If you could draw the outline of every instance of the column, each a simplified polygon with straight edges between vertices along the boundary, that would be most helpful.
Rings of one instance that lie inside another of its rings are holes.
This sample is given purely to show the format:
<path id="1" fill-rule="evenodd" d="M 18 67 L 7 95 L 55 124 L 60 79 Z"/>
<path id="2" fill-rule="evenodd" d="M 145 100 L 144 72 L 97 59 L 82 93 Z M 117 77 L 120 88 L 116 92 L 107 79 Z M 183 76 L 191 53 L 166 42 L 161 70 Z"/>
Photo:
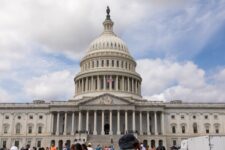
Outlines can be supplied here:
<path id="1" fill-rule="evenodd" d="M 109 79 L 110 77 L 109 81 L 110 79 L 109 85 L 109 89 L 112 90 L 112 85 L 113 79 L 111 75 L 110 75 Z"/>
<path id="2" fill-rule="evenodd" d="M 158 113 L 154 112 L 154 116 L 155 128 L 155 135 L 158 135 L 157 120 L 157 114 Z"/>
<path id="3" fill-rule="evenodd" d="M 131 77 L 132 81 L 132 93 L 134 93 L 134 79 L 132 78 Z"/>
<path id="4" fill-rule="evenodd" d="M 97 135 L 97 131 L 96 126 L 97 128 L 96 124 L 97 126 L 96 122 L 97 124 L 97 111 L 95 109 L 94 114 L 94 129 L 93 134 L 96 135 Z"/>
<path id="5" fill-rule="evenodd" d="M 147 134 L 150 135 L 151 134 L 150 131 L 150 125 L 149 116 L 149 112 L 147 112 Z"/>
<path id="6" fill-rule="evenodd" d="M 119 86 L 118 79 L 118 75 L 116 75 L 116 81 L 115 86 L 115 90 L 118 91 L 118 84 Z"/>
<path id="7" fill-rule="evenodd" d="M 86 77 L 85 80 L 85 92 L 89 91 L 88 90 L 88 80 L 89 82 L 88 77 Z"/>
<path id="8" fill-rule="evenodd" d="M 133 124 L 132 122 L 133 126 L 132 124 L 133 130 L 134 133 L 136 131 L 135 120 L 135 110 L 133 110 L 132 116 L 133 120 L 132 118 Z"/>
<path id="9" fill-rule="evenodd" d="M 84 78 L 82 78 L 82 85 L 81 90 L 82 88 L 82 94 L 84 91 Z"/>
<path id="10" fill-rule="evenodd" d="M 61 113 L 57 112 L 57 122 L 56 131 L 56 135 L 59 135 L 59 124 L 60 114 Z"/>
<path id="11" fill-rule="evenodd" d="M 122 76 L 122 81 L 121 88 L 123 92 L 124 90 L 124 76 Z"/>
<path id="12" fill-rule="evenodd" d="M 128 76 L 127 78 L 127 87 L 129 93 L 130 91 L 130 81 Z"/>
<path id="13" fill-rule="evenodd" d="M 70 120 L 72 120 L 71 127 L 71 135 L 74 135 L 74 123 L 75 117 L 75 113 L 73 111 L 72 115 L 72 119 Z"/>
<path id="14" fill-rule="evenodd" d="M 94 78 L 93 80 L 94 77 L 92 75 L 91 79 L 90 90 L 93 91 L 94 89 Z"/>
<path id="15" fill-rule="evenodd" d="M 54 114 L 50 112 L 50 133 L 53 134 L 53 128 L 54 130 L 53 126 L 54 118 Z"/>
<path id="16" fill-rule="evenodd" d="M 87 109 L 86 114 L 86 130 L 89 134 L 89 111 Z"/>
<path id="17" fill-rule="evenodd" d="M 100 90 L 100 80 L 98 75 L 97 78 L 97 90 Z"/>
<path id="18" fill-rule="evenodd" d="M 128 113 L 126 109 L 125 112 L 125 135 L 128 130 Z"/>
<path id="19" fill-rule="evenodd" d="M 117 110 L 117 135 L 120 135 L 121 134 L 120 127 L 120 110 Z"/>
<path id="20" fill-rule="evenodd" d="M 68 134 L 67 133 L 67 112 L 65 112 L 64 123 L 64 135 Z"/>
<path id="21" fill-rule="evenodd" d="M 161 134 L 164 135 L 164 112 L 162 110 L 161 115 Z"/>
<path id="22" fill-rule="evenodd" d="M 81 120 L 82 115 L 80 110 L 79 112 L 78 125 L 78 132 L 81 131 L 81 127 L 82 123 L 81 121 L 82 119 Z"/>
<path id="23" fill-rule="evenodd" d="M 103 90 L 106 90 L 106 76 L 104 74 L 103 79 L 103 83 L 104 81 L 103 86 L 104 84 Z"/>
<path id="24" fill-rule="evenodd" d="M 143 135 L 142 122 L 142 113 L 141 110 L 139 114 L 140 124 L 140 135 Z"/>
<path id="25" fill-rule="evenodd" d="M 110 129 L 109 134 L 112 135 L 113 134 L 112 127 L 112 111 L 111 109 L 109 114 L 110 122 Z"/>
<path id="26" fill-rule="evenodd" d="M 105 134 L 104 129 L 104 110 L 102 110 L 102 127 L 101 134 L 104 135 Z"/>

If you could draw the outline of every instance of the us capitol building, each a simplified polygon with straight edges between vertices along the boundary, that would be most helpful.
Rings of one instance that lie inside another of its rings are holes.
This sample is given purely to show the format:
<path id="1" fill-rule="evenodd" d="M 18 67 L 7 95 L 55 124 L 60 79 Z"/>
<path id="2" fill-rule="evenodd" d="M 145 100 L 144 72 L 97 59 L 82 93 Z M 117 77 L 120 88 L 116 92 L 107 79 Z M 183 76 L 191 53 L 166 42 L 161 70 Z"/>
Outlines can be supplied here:
<path id="1" fill-rule="evenodd" d="M 103 23 L 104 29 L 101 35 L 92 42 L 89 47 L 87 53 L 82 59 L 80 63 L 80 72 L 74 77 L 75 87 L 75 96 L 67 101 L 56 101 L 46 102 L 43 100 L 35 100 L 31 103 L 0 103 L 0 148 L 4 145 L 8 148 L 15 145 L 21 148 L 27 144 L 38 147 L 49 147 L 53 142 L 61 150 L 65 142 L 70 144 L 77 142 L 91 142 L 95 147 L 97 144 L 106 145 L 114 144 L 117 148 L 118 139 L 124 134 L 129 133 L 133 133 L 139 140 L 145 144 L 157 146 L 160 141 L 168 148 L 174 145 L 180 145 L 181 140 L 191 137 L 212 134 L 225 135 L 225 103 L 185 103 L 179 100 L 169 101 L 171 102 L 148 101 L 142 98 L 141 93 L 141 88 L 142 78 L 135 70 L 137 64 L 134 59 L 130 54 L 126 45 L 113 31 L 114 24 L 109 15 L 110 11 L 108 7 L 106 19 Z"/>

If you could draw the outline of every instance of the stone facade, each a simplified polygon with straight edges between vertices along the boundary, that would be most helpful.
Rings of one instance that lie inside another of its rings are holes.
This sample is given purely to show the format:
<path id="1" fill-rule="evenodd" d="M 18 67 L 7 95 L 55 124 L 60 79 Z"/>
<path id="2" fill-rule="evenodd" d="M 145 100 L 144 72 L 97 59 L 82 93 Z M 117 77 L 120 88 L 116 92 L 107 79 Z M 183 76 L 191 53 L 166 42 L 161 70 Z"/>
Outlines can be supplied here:
<path id="1" fill-rule="evenodd" d="M 106 145 L 113 144 L 117 147 L 118 138 L 127 133 L 133 133 L 141 141 L 145 144 L 150 145 L 154 143 L 157 146 L 160 140 L 168 148 L 173 145 L 179 145 L 182 140 L 191 137 L 210 134 L 225 135 L 225 103 L 184 103 L 181 101 L 161 102 L 155 101 L 148 101 L 141 98 L 141 84 L 142 80 L 139 74 L 135 71 L 136 63 L 130 54 L 127 47 L 124 42 L 115 35 L 112 29 L 113 23 L 108 13 L 104 24 L 104 30 L 100 37 L 95 40 L 91 43 L 86 56 L 80 62 L 81 70 L 76 76 L 74 80 L 75 84 L 75 96 L 67 101 L 56 101 L 46 102 L 42 100 L 37 100 L 32 103 L 0 103 L 0 146 L 6 145 L 8 148 L 14 144 L 21 148 L 27 144 L 38 147 L 49 147 L 53 142 L 61 150 L 64 143 L 85 142 L 91 142 L 95 145 L 99 144 Z"/>

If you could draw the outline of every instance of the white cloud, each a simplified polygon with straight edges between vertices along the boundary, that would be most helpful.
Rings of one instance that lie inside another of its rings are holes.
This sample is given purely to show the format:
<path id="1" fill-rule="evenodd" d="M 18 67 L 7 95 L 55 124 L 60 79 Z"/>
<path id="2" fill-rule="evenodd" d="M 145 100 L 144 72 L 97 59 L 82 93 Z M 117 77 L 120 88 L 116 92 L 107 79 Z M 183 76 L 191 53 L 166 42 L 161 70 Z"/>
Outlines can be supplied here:
<path id="1" fill-rule="evenodd" d="M 2 89 L 1 88 L 0 86 L 0 102 L 6 102 L 4 103 L 9 102 L 13 102 L 13 99 L 10 93 L 9 94 L 6 90 Z"/>
<path id="2" fill-rule="evenodd" d="M 64 71 L 59 71 L 50 73 L 42 76 L 33 78 L 34 79 L 29 80 L 25 83 L 24 90 L 25 92 L 30 98 L 35 99 L 54 100 L 68 100 L 64 98 L 70 98 L 73 96 L 74 92 L 74 85 L 73 80 L 74 74 L 73 74 L 67 70 L 62 70 Z"/>
<path id="3" fill-rule="evenodd" d="M 143 79 L 142 86 L 142 92 L 144 97 L 151 100 L 161 100 L 168 101 L 174 99 L 178 99 L 183 100 L 187 102 L 204 102 L 208 101 L 215 102 L 225 102 L 225 94 L 223 90 L 225 89 L 225 69 L 215 73 L 210 76 L 205 74 L 205 71 L 192 62 L 188 62 L 180 63 L 169 60 L 155 59 L 144 59 L 142 60 L 138 60 L 138 66 L 137 70 L 141 75 Z"/>

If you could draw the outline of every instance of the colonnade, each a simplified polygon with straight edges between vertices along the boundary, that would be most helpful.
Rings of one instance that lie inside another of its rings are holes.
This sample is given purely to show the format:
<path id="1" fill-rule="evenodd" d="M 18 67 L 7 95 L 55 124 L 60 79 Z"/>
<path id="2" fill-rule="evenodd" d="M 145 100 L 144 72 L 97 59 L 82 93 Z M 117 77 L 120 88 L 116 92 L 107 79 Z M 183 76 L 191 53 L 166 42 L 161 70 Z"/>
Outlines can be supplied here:
<path id="1" fill-rule="evenodd" d="M 136 133 L 140 135 L 153 135 L 164 134 L 164 112 L 149 111 L 121 110 L 86 110 L 88 111 L 65 112 L 55 112 L 51 114 L 52 118 L 51 123 L 51 129 L 52 134 L 61 135 L 61 134 L 66 135 L 71 134 L 69 135 L 73 135 L 76 133 L 84 133 L 96 135 L 103 135 L 107 134 L 112 135 L 118 134 L 117 135 L 129 133 L 129 132 Z M 60 133 L 60 119 L 63 115 L 63 133 Z M 89 125 L 91 120 L 90 119 L 91 115 L 94 119 L 92 121 L 93 125 L 91 130 Z M 110 125 L 108 131 L 106 134 L 105 127 L 106 124 Z M 69 134 L 67 130 L 68 124 L 71 124 L 71 128 Z M 56 127 L 54 132 L 54 127 L 53 123 L 55 118 L 56 120 Z M 143 116 L 146 120 L 147 124 L 143 124 Z M 113 125 L 117 129 L 113 133 Z M 113 120 L 113 114 L 116 119 Z M 70 120 L 68 120 L 68 116 L 70 116 Z M 121 126 L 121 122 L 123 123 L 122 128 Z M 130 121 L 133 123 L 129 124 L 129 122 Z M 77 127 L 75 132 L 75 126 Z M 130 128 L 128 128 L 128 123 L 129 125 Z M 75 118 L 77 121 L 75 123 Z M 142 129 L 145 128 L 145 131 Z M 135 126 L 139 126 L 138 128 Z M 97 130 L 98 127 L 98 132 Z M 76 113 L 76 117 L 75 116 Z"/>
<path id="2" fill-rule="evenodd" d="M 139 95 L 141 94 L 141 86 L 140 79 L 132 77 L 117 75 L 98 75 L 94 76 L 90 76 L 81 78 L 76 80 L 75 84 L 76 86 L 76 92 L 77 94 L 81 94 L 86 92 L 97 91 L 107 91 L 105 90 L 114 91 L 119 91 L 128 92 Z"/>

